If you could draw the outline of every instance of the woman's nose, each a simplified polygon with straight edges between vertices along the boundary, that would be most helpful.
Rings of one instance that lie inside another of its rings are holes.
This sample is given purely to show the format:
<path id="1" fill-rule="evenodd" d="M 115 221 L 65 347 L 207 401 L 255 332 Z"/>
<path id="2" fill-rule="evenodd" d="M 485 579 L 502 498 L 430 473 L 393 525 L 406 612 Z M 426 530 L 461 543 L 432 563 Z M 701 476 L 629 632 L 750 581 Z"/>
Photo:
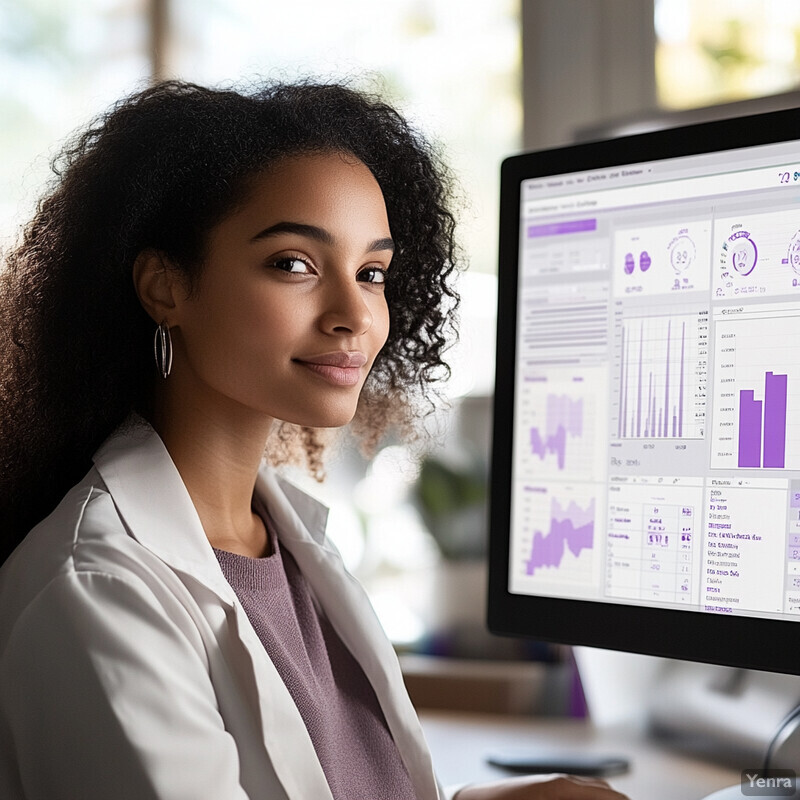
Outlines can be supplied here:
<path id="1" fill-rule="evenodd" d="M 320 324 L 326 333 L 341 333 L 359 335 L 366 333 L 373 323 L 373 317 L 365 297 L 364 287 L 354 280 L 348 283 L 338 282 L 327 287 L 323 312 L 321 316 Z"/>

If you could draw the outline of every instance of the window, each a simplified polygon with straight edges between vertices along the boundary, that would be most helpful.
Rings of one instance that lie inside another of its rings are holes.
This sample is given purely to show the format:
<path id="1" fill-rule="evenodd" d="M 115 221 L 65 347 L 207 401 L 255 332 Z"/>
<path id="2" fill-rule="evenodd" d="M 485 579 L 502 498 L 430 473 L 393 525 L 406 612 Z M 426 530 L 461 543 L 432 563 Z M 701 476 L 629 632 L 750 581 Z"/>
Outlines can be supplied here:
<path id="1" fill-rule="evenodd" d="M 69 132 L 109 106 L 115 99 L 146 84 L 154 73 L 213 85 L 259 76 L 291 79 L 300 75 L 327 77 L 351 76 L 356 86 L 378 89 L 422 130 L 440 141 L 468 199 L 460 238 L 475 270 L 494 271 L 499 161 L 519 147 L 521 134 L 519 0 L 475 5 L 466 15 L 460 0 L 349 0 L 343 3 L 322 3 L 303 0 L 275 5 L 246 0 L 73 0 L 54 4 L 44 0 L 22 0 L 0 6 L 0 108 L 4 157 L 0 169 L 0 232 L 5 244 L 15 228 L 27 219 L 49 173 L 48 161 Z"/>
<path id="2" fill-rule="evenodd" d="M 520 63 L 518 0 L 472 4 L 467 14 L 461 0 L 350 0 L 344 3 L 322 3 L 312 0 L 268 4 L 244 0 L 173 0 L 168 29 L 172 31 L 166 64 L 167 71 L 174 76 L 215 84 L 239 76 L 264 76 L 291 79 L 298 76 L 351 76 L 358 87 L 377 88 L 426 134 L 440 140 L 472 206 L 464 212 L 461 239 L 473 268 L 482 271 L 495 271 L 499 161 L 519 148 L 521 134 Z"/>
<path id="3" fill-rule="evenodd" d="M 64 0 L 56 4 L 45 0 L 21 0 L 0 5 L 0 117 L 0 144 L 3 154 L 0 164 L 0 245 L 7 245 L 19 226 L 27 221 L 49 175 L 49 161 L 69 132 L 106 108 L 120 96 L 145 83 L 150 75 L 148 18 L 145 0 Z"/>
<path id="4" fill-rule="evenodd" d="M 655 0 L 656 50 L 656 73 L 659 103 L 664 108 L 682 109 L 728 102 L 783 92 L 795 88 L 800 80 L 800 5 L 794 0 Z"/>

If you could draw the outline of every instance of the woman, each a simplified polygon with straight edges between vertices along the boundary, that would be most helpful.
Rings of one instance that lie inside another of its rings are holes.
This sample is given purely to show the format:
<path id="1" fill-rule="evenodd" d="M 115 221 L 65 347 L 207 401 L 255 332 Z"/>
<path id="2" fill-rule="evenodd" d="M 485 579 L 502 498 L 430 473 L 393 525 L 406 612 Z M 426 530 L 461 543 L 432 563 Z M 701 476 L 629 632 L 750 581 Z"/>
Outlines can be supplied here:
<path id="1" fill-rule="evenodd" d="M 338 85 L 268 85 L 248 95 L 169 81 L 124 100 L 77 139 L 56 164 L 58 179 L 9 259 L 2 292 L 2 524 L 8 552 L 25 536 L 0 573 L 0 796 L 7 798 L 304 798 L 433 798 L 440 797 L 429 755 L 392 651 L 364 595 L 324 538 L 325 510 L 276 475 L 262 457 L 280 461 L 300 448 L 314 473 L 321 470 L 322 430 L 352 423 L 368 447 L 391 425 L 410 428 L 415 400 L 445 368 L 442 359 L 454 296 L 447 283 L 454 266 L 453 222 L 440 169 L 431 151 L 390 107 Z M 602 784 L 562 778 L 538 783 L 528 779 L 459 790 L 458 800 L 489 798 L 620 798 Z"/>

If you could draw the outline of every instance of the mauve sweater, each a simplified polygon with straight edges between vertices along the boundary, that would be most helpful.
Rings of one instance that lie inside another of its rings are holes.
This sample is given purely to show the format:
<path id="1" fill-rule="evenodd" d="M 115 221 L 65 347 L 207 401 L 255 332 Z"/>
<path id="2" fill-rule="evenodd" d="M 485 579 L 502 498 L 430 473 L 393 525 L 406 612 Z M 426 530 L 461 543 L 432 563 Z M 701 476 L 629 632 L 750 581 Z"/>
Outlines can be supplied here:
<path id="1" fill-rule="evenodd" d="M 309 587 L 290 553 L 281 549 L 269 523 L 265 520 L 271 544 L 271 556 L 254 558 L 214 549 L 223 573 L 238 597 L 248 617 L 300 712 L 335 800 L 414 800 L 415 796 L 412 785 L 372 688 L 358 663 L 345 646 L 315 602 Z"/>

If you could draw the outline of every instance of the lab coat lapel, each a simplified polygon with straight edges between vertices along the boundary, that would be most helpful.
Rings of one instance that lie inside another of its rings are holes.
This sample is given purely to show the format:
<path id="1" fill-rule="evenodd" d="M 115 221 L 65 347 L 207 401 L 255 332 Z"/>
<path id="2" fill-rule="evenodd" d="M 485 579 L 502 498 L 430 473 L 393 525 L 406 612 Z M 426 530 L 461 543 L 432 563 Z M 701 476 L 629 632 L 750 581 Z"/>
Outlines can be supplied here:
<path id="1" fill-rule="evenodd" d="M 94 456 L 95 465 L 114 500 L 117 509 L 130 534 L 169 566 L 184 576 L 184 583 L 202 608 L 207 622 L 216 630 L 232 619 L 248 657 L 245 671 L 250 677 L 254 699 L 259 705 L 264 745 L 278 777 L 291 799 L 333 800 L 320 763 L 298 710 L 219 566 L 188 492 L 161 439 L 148 423 L 138 417 L 138 423 L 118 431 L 104 443 Z M 241 674 L 241 652 L 237 648 L 222 655 L 231 672 Z M 201 596 L 194 581 L 210 590 L 218 598 L 208 603 L 208 595 Z M 212 664 L 218 657 L 216 643 L 209 643 L 209 657 Z"/>
<path id="2" fill-rule="evenodd" d="M 216 561 L 191 498 L 180 475 L 162 441 L 152 427 L 141 418 L 130 417 L 123 427 L 109 437 L 94 455 L 93 460 L 114 501 L 119 514 L 132 536 L 175 570 L 195 576 L 230 606 L 236 596 L 218 566 L 214 569 Z"/>
<path id="3" fill-rule="evenodd" d="M 262 468 L 256 483 L 256 492 L 264 501 L 277 529 L 281 542 L 292 554 L 337 633 L 361 666 L 375 691 L 390 730 L 411 778 L 417 797 L 421 800 L 436 800 L 439 794 L 430 755 L 415 711 L 408 697 L 395 653 L 385 634 L 363 589 L 345 569 L 337 552 L 322 542 L 320 535 L 323 530 L 326 512 L 322 506 L 286 481 L 281 480 L 270 468 Z"/>

